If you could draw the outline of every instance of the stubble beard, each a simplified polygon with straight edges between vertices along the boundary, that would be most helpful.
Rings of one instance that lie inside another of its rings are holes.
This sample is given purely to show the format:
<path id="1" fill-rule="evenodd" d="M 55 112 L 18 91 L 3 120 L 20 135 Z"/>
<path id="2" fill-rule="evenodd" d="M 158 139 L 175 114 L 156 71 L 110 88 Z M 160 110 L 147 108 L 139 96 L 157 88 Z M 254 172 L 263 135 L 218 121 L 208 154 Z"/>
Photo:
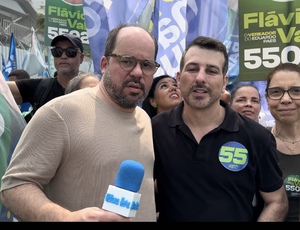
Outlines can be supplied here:
<path id="1" fill-rule="evenodd" d="M 120 106 L 126 109 L 129 109 L 134 108 L 140 104 L 145 98 L 146 96 L 145 91 L 142 97 L 138 97 L 138 95 L 133 93 L 129 94 L 131 95 L 125 95 L 124 90 L 127 84 L 128 84 L 128 80 L 123 82 L 121 88 L 117 88 L 119 87 L 117 85 L 113 83 L 110 73 L 109 69 L 107 69 L 104 74 L 102 80 L 107 92 L 113 101 Z"/>
<path id="2" fill-rule="evenodd" d="M 209 98 L 205 97 L 197 97 L 193 96 L 193 89 L 191 89 L 187 92 L 181 91 L 182 97 L 183 97 L 186 104 L 187 104 L 194 109 L 205 109 L 209 107 L 219 100 L 219 98 L 215 97 L 210 90 L 208 93 Z"/>

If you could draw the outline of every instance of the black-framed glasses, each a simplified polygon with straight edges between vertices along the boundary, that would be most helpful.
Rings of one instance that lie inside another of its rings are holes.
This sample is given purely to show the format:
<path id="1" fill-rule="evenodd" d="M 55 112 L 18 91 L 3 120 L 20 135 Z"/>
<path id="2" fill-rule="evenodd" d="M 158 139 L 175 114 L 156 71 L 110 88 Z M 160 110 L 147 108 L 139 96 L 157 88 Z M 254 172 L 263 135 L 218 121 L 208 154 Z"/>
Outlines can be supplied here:
<path id="1" fill-rule="evenodd" d="M 119 59 L 119 64 L 122 69 L 128 71 L 130 71 L 135 68 L 138 62 L 139 62 L 143 73 L 148 76 L 150 76 L 154 74 L 160 66 L 156 61 L 152 60 L 140 60 L 135 58 L 135 57 L 128 55 L 123 55 L 113 54 L 114 53 L 110 54 L 107 56 L 114 57 L 118 57 Z"/>
<path id="2" fill-rule="evenodd" d="M 266 92 L 269 99 L 270 98 L 272 100 L 280 100 L 286 92 L 287 92 L 291 99 L 298 100 L 300 100 L 300 86 L 294 86 L 296 87 L 292 87 L 287 90 L 283 90 L 285 89 L 279 87 L 267 88 Z"/>
<path id="3" fill-rule="evenodd" d="M 76 57 L 77 53 L 77 52 L 81 52 L 79 50 L 73 47 L 70 47 L 65 49 L 57 47 L 55 47 L 51 49 L 51 54 L 52 52 L 53 57 L 61 57 L 64 51 L 65 52 L 66 56 L 72 58 Z"/>

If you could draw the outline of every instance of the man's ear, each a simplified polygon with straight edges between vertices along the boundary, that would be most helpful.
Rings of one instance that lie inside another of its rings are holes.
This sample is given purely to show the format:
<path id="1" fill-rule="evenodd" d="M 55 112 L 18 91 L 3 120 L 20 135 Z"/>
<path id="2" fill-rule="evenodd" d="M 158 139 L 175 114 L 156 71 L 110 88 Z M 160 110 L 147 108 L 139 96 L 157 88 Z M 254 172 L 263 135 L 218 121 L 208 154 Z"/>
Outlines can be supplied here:
<path id="1" fill-rule="evenodd" d="M 222 93 L 223 92 L 227 91 L 226 90 L 227 85 L 228 81 L 229 78 L 227 74 L 224 76 L 223 87 Z"/>
<path id="2" fill-rule="evenodd" d="M 108 64 L 108 58 L 104 56 L 102 56 L 102 58 L 100 60 L 100 68 L 102 75 L 104 74 Z"/>
<path id="3" fill-rule="evenodd" d="M 181 78 L 180 74 L 181 76 L 180 72 L 176 72 L 176 81 L 179 88 L 180 88 L 180 76 Z"/>

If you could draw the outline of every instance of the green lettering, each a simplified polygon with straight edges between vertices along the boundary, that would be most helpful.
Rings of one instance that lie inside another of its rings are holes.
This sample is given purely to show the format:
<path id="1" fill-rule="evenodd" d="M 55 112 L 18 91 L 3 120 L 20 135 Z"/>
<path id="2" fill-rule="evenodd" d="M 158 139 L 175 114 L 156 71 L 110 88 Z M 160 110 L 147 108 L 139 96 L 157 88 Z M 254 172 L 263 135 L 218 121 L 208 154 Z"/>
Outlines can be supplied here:
<path id="1" fill-rule="evenodd" d="M 294 41 L 298 43 L 300 43 L 300 30 L 297 30 L 294 35 Z"/>
<path id="2" fill-rule="evenodd" d="M 53 14 L 57 14 L 57 7 L 51 6 L 49 6 L 48 9 L 49 16 L 50 15 L 53 13 Z"/>
<path id="3" fill-rule="evenodd" d="M 79 22 L 78 21 L 78 20 L 67 19 L 67 20 L 69 27 L 75 29 L 75 28 L 79 30 L 85 30 L 86 28 L 85 23 Z"/>
<path id="4" fill-rule="evenodd" d="M 288 17 L 287 18 L 282 14 L 277 15 L 279 16 L 280 20 L 281 21 L 283 25 L 290 25 L 291 22 L 294 16 L 294 13 L 289 13 Z"/>
<path id="5" fill-rule="evenodd" d="M 282 28 L 277 28 L 277 30 L 279 37 L 280 37 L 282 42 L 285 43 L 290 43 L 293 35 L 294 35 L 296 27 L 292 27 L 288 29 L 290 30 L 289 31 L 286 37 L 285 34 Z"/>
<path id="6" fill-rule="evenodd" d="M 61 15 L 59 16 L 67 18 L 69 17 L 69 13 L 66 8 L 63 8 L 61 11 Z"/>
<path id="7" fill-rule="evenodd" d="M 258 21 L 258 17 L 257 19 L 258 14 L 256 13 L 248 13 L 250 14 L 245 14 L 244 17 L 244 27 L 245 29 L 249 29 L 249 25 L 252 23 L 257 23 Z"/>
<path id="8" fill-rule="evenodd" d="M 268 27 L 278 26 L 278 17 L 275 15 L 268 15 L 266 18 L 265 26 Z"/>

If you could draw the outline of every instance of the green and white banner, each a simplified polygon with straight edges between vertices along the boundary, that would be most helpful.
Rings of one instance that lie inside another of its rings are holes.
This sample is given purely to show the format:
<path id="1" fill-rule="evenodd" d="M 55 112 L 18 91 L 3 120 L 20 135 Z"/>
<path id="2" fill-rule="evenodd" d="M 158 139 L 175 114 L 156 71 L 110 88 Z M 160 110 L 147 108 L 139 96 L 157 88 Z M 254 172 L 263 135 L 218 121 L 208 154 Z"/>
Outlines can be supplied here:
<path id="1" fill-rule="evenodd" d="M 53 38 L 60 34 L 68 33 L 76 35 L 80 37 L 83 43 L 85 52 L 89 52 L 90 51 L 88 35 L 87 34 L 85 22 L 82 5 L 82 0 L 46 0 L 45 5 L 45 45 L 50 46 L 51 42 Z"/>
<path id="2" fill-rule="evenodd" d="M 298 64 L 300 63 L 300 0 L 295 0 L 241 0 L 238 2 L 239 22 L 239 81 L 255 81 L 266 80 L 266 77 L 269 72 L 280 63 L 290 62 Z"/>

